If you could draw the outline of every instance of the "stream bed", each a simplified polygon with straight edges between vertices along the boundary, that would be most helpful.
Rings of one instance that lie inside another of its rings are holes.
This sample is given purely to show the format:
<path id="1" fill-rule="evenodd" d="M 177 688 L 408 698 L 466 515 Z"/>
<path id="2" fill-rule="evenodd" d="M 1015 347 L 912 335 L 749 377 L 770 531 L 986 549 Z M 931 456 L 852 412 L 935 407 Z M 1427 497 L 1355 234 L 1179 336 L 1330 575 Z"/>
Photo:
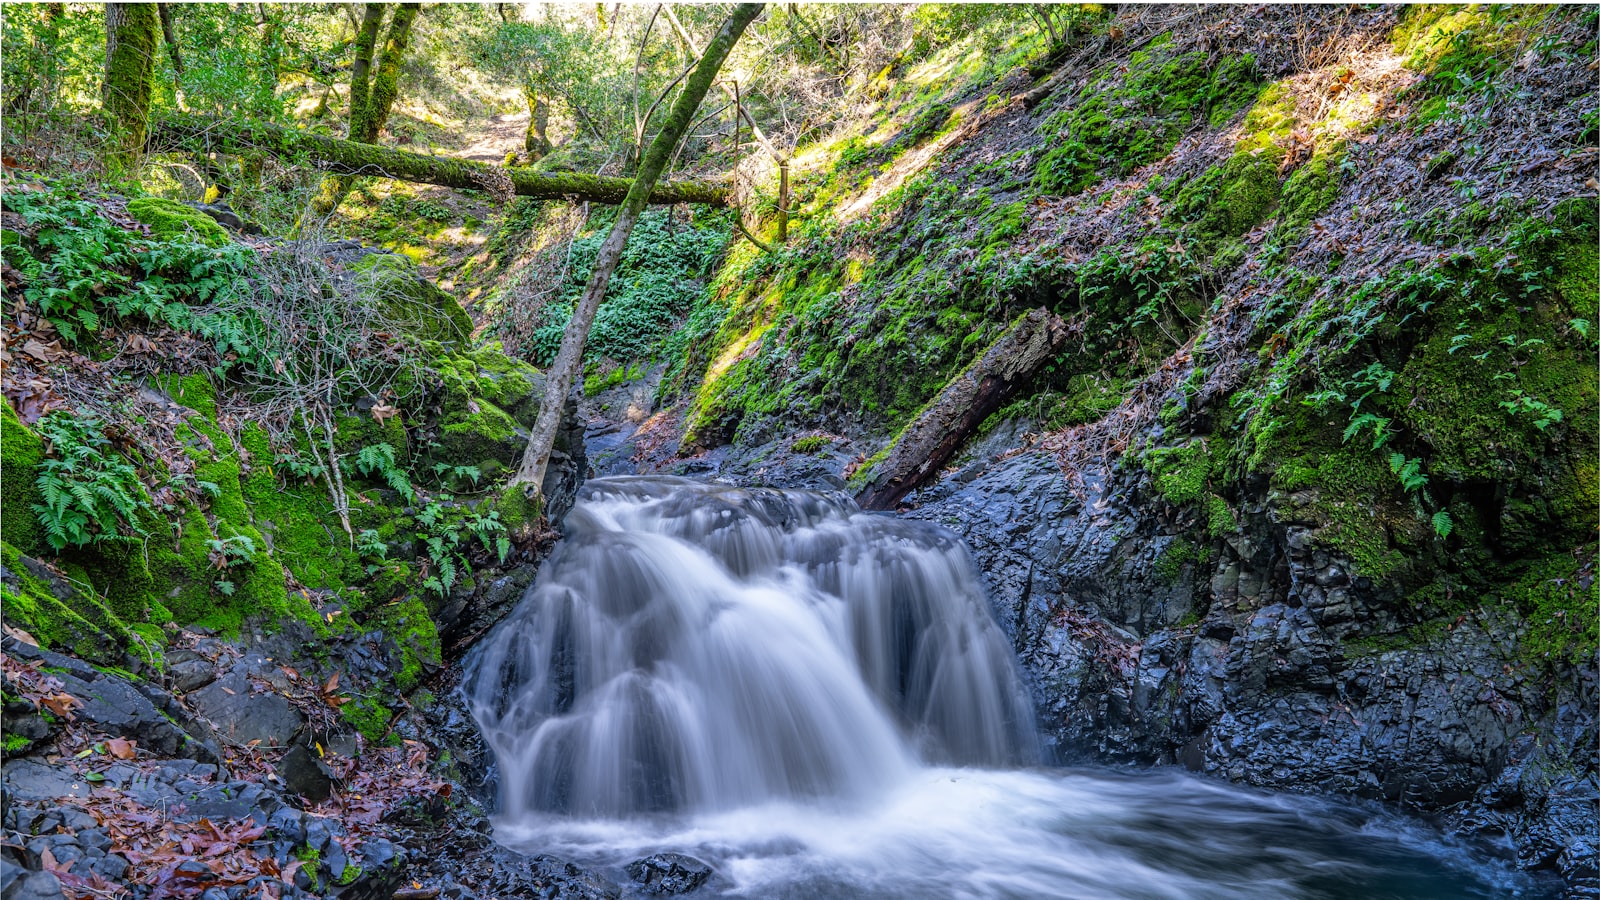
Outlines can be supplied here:
<path id="1" fill-rule="evenodd" d="M 588 482 L 566 524 L 567 536 L 517 610 L 471 654 L 463 690 L 497 762 L 500 795 L 496 839 L 516 849 L 570 858 L 628 884 L 628 863 L 658 853 L 684 853 L 714 870 L 695 895 L 803 898 L 1407 898 L 1555 896 L 1513 867 L 1376 806 L 1250 790 L 1169 770 L 1062 769 L 1044 766 L 1030 699 L 961 541 L 937 525 L 862 512 L 841 494 L 737 488 L 675 478 L 619 477 Z"/>

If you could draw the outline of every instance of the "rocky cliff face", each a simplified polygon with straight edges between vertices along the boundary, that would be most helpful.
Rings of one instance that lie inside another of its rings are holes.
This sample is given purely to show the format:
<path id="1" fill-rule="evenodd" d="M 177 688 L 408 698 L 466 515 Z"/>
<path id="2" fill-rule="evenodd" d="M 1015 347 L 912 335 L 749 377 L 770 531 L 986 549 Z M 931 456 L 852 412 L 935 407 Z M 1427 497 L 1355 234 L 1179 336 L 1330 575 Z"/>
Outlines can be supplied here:
<path id="1" fill-rule="evenodd" d="M 1516 611 L 1483 598 L 1457 620 L 1420 627 L 1402 620 L 1382 585 L 1360 575 L 1351 561 L 1316 545 L 1289 498 L 1264 492 L 1246 503 L 1238 527 L 1217 540 L 1209 563 L 1171 568 L 1171 547 L 1185 539 L 1172 507 L 1154 494 L 1148 474 L 1099 470 L 1069 482 L 1056 461 L 1043 453 L 1026 453 L 997 462 L 979 461 L 921 496 L 913 515 L 953 527 L 972 545 L 1002 623 L 1012 637 L 1059 760 L 1176 764 L 1236 781 L 1277 789 L 1340 793 L 1395 802 L 1418 812 L 1439 813 L 1464 833 L 1511 841 L 1525 866 L 1558 868 L 1575 891 L 1597 891 L 1595 844 L 1597 683 L 1592 666 L 1534 670 L 1515 651 L 1526 621 Z"/>

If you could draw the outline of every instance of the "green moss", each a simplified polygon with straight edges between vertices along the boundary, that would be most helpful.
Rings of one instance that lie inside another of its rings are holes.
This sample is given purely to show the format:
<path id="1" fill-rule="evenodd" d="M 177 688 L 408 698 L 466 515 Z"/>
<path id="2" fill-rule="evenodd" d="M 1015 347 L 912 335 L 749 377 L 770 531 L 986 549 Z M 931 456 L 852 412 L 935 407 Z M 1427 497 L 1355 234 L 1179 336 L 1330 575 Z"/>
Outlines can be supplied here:
<path id="1" fill-rule="evenodd" d="M 1280 243 L 1288 243 L 1299 238 L 1311 222 L 1328 209 L 1338 197 L 1340 184 L 1338 162 L 1339 153 L 1318 153 L 1294 171 L 1283 185 L 1278 227 L 1275 235 Z"/>
<path id="2" fill-rule="evenodd" d="M 126 623 L 98 598 L 77 587 L 61 591 L 68 599 L 63 600 L 40 573 L 43 565 L 35 562 L 38 572 L 27 563 L 18 548 L 6 542 L 0 544 L 0 559 L 8 575 L 0 584 L 5 620 L 30 634 L 45 648 L 69 651 L 85 659 L 103 662 L 120 662 L 122 652 L 136 645 Z"/>
<path id="3" fill-rule="evenodd" d="M 1206 440 L 1202 439 L 1178 447 L 1152 449 L 1144 456 L 1143 463 L 1152 474 L 1156 491 L 1172 503 L 1183 504 L 1198 500 L 1204 495 L 1212 464 Z"/>
<path id="4" fill-rule="evenodd" d="M 1191 567 L 1198 569 L 1208 564 L 1213 553 L 1209 545 L 1198 544 L 1184 537 L 1178 537 L 1169 542 L 1155 562 L 1153 571 L 1161 580 L 1168 584 L 1177 584 L 1181 579 L 1185 569 Z"/>
<path id="5" fill-rule="evenodd" d="M 251 468 L 243 483 L 244 500 L 252 514 L 252 520 L 267 542 L 274 557 L 293 574 L 296 580 L 307 588 L 337 590 L 360 575 L 359 560 L 339 524 L 324 482 L 281 483 L 271 462 L 274 458 L 267 433 L 252 423 L 241 431 L 240 443 L 250 456 Z M 352 500 L 353 514 L 364 514 L 369 506 Z M 387 518 L 387 508 L 371 513 L 376 518 Z"/>
<path id="6" fill-rule="evenodd" d="M 10 755 L 15 754 L 26 749 L 31 745 L 31 741 L 27 738 L 17 733 L 6 734 L 3 740 L 3 750 L 5 754 Z"/>
<path id="7" fill-rule="evenodd" d="M 132 217 L 149 226 L 154 237 L 166 240 L 189 236 L 210 247 L 221 247 L 232 240 L 227 231 L 208 215 L 182 203 L 170 200 L 155 198 L 140 198 L 127 202 L 128 212 Z"/>
<path id="8" fill-rule="evenodd" d="M 1223 123 L 1253 97 L 1260 79 L 1253 59 L 1247 56 L 1213 67 L 1206 53 L 1173 54 L 1165 35 L 1130 56 L 1125 65 L 1107 66 L 1081 91 L 1072 105 L 1047 119 L 1042 130 L 1056 138 L 1055 146 L 1042 155 L 1035 170 L 1034 187 L 1044 194 L 1073 194 L 1086 189 L 1108 174 L 1123 175 L 1170 152 L 1183 132 L 1196 120 Z"/>
<path id="9" fill-rule="evenodd" d="M 32 509 L 44 501 L 36 485 L 37 469 L 43 458 L 43 442 L 33 431 L 24 426 L 8 402 L 0 402 L 0 538 L 25 553 L 35 552 L 44 546 L 42 535 Z"/>
<path id="10" fill-rule="evenodd" d="M 437 629 L 426 606 L 419 599 L 411 598 L 383 609 L 376 620 L 380 627 L 395 643 L 401 652 L 402 664 L 400 671 L 394 674 L 394 686 L 401 692 L 409 691 L 430 671 L 436 671 L 442 663 L 440 638 Z"/>
<path id="11" fill-rule="evenodd" d="M 471 318 L 453 297 L 422 276 L 408 257 L 396 254 L 376 253 L 363 258 L 352 267 L 364 292 L 381 302 L 386 315 L 396 324 L 422 339 L 454 344 L 465 344 L 474 330 Z"/>
<path id="12" fill-rule="evenodd" d="M 1240 138 L 1231 157 L 1223 165 L 1213 167 L 1183 186 L 1174 200 L 1175 217 L 1180 221 L 1193 223 L 1192 231 L 1206 241 L 1208 249 L 1213 249 L 1221 240 L 1242 235 L 1262 222 L 1276 209 L 1281 195 L 1279 169 L 1285 152 L 1281 144 L 1295 125 L 1295 102 L 1293 96 L 1281 82 L 1265 89 L 1246 117 Z"/>
<path id="13" fill-rule="evenodd" d="M 530 537 L 543 515 L 542 506 L 542 498 L 529 499 L 522 485 L 511 485 L 502 489 L 495 500 L 493 509 L 498 512 L 500 521 L 508 534 L 515 540 L 522 540 Z"/>
<path id="14" fill-rule="evenodd" d="M 367 697 L 358 697 L 340 707 L 340 713 L 345 722 L 362 734 L 368 742 L 374 745 L 383 745 L 388 739 L 388 726 L 394 715 L 389 709 L 380 703 Z"/>
<path id="15" fill-rule="evenodd" d="M 461 460 L 465 464 L 476 464 L 480 469 L 491 468 L 485 464 L 491 461 L 505 467 L 517 459 L 522 442 L 518 423 L 503 410 L 486 400 L 475 401 L 478 410 L 461 413 L 442 424 L 438 456 L 445 460 Z"/>
<path id="16" fill-rule="evenodd" d="M 795 440 L 792 446 L 793 452 L 805 454 L 813 454 L 827 447 L 832 443 L 832 439 L 824 435 L 811 435 Z"/>
<path id="17" fill-rule="evenodd" d="M 1239 524 L 1233 512 L 1225 500 L 1215 494 L 1208 494 L 1206 499 L 1207 533 L 1214 538 L 1239 532 Z"/>
<path id="18" fill-rule="evenodd" d="M 218 414 L 216 391 L 208 376 L 202 372 L 188 375 L 180 375 L 172 374 L 155 376 L 154 380 L 174 402 L 195 411 L 207 420 L 215 420 Z"/>
<path id="19" fill-rule="evenodd" d="M 1506 590 L 1505 595 L 1524 614 L 1526 625 L 1520 650 L 1526 658 L 1581 665 L 1592 664 L 1600 647 L 1600 580 L 1594 577 L 1593 564 L 1597 548 L 1592 544 L 1573 553 L 1561 553 L 1542 558 L 1530 564 L 1524 574 Z"/>
<path id="20" fill-rule="evenodd" d="M 1078 374 L 1069 379 L 1063 397 L 1050 411 L 1044 423 L 1045 427 L 1050 430 L 1097 421 L 1123 403 L 1130 381 L 1126 379 L 1113 377 L 1101 372 Z"/>

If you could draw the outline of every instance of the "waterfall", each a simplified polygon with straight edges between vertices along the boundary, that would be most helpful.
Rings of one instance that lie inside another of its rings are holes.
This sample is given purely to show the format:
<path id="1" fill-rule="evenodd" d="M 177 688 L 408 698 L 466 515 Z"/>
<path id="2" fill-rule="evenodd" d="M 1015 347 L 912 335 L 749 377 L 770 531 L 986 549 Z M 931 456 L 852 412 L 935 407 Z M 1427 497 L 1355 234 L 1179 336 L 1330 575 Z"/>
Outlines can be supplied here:
<path id="1" fill-rule="evenodd" d="M 696 896 L 902 900 L 1167 898 L 1185 900 L 1551 896 L 1501 862 L 1487 861 L 1423 825 L 1377 809 L 1324 799 L 1260 793 L 1174 772 L 1042 769 L 1030 705 L 960 540 L 935 525 L 862 512 L 844 495 L 727 487 L 672 478 L 628 477 L 590 481 L 566 520 L 566 536 L 519 607 L 468 658 L 463 693 L 496 757 L 502 795 L 495 837 L 511 847 L 573 859 L 625 882 L 628 861 L 666 850 L 693 854 L 718 873 Z"/>
<path id="2" fill-rule="evenodd" d="M 1038 740 L 1010 651 L 990 616 L 965 548 L 951 533 L 930 524 L 863 513 L 844 495 L 737 488 L 673 478 L 630 478 L 590 481 L 566 521 L 567 535 L 520 606 L 470 660 L 466 694 L 499 763 L 503 814 L 514 816 L 533 811 L 600 817 L 727 810 L 775 800 L 862 797 L 903 781 L 925 764 L 1008 766 L 1038 762 Z"/>

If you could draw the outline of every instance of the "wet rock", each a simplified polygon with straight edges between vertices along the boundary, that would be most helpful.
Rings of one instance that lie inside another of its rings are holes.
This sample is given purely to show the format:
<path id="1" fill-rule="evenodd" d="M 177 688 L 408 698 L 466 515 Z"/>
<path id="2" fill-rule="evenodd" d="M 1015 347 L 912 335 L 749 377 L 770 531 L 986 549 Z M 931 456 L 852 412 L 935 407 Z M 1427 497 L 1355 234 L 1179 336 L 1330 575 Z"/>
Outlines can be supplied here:
<path id="1" fill-rule="evenodd" d="M 190 820 L 206 818 L 216 821 L 234 819 L 250 818 L 264 824 L 269 821 L 271 814 L 281 807 L 282 803 L 277 794 L 261 785 L 245 781 L 236 781 L 227 783 L 209 786 L 183 800 L 183 812 L 181 817 Z"/>
<path id="2" fill-rule="evenodd" d="M 255 690 L 243 671 L 236 671 L 189 695 L 187 699 L 197 712 L 208 720 L 231 741 L 242 745 L 256 740 L 269 747 L 285 747 L 303 730 L 304 718 L 280 695 Z"/>
<path id="3" fill-rule="evenodd" d="M 714 873 L 710 866 L 694 858 L 679 853 L 660 853 L 628 863 L 626 870 L 630 878 L 647 893 L 672 895 L 685 893 L 698 889 Z"/>
<path id="4" fill-rule="evenodd" d="M 8 800 L 12 802 L 55 803 L 63 798 L 84 799 L 90 795 L 90 784 L 74 776 L 71 772 L 34 760 L 20 760 L 6 765 L 3 772 L 3 782 Z"/>
<path id="5" fill-rule="evenodd" d="M 1511 839 L 1524 866 L 1559 869 L 1574 891 L 1595 866 L 1596 718 L 1600 695 L 1592 669 L 1526 679 L 1510 656 L 1520 625 L 1514 614 L 1481 611 L 1434 633 L 1408 634 L 1397 589 L 1352 574 L 1352 563 L 1323 547 L 1304 515 L 1309 498 L 1266 491 L 1229 502 L 1238 513 L 1238 531 L 1209 542 L 1209 561 L 1172 564 L 1171 549 L 1200 529 L 1173 517 L 1188 514 L 1153 496 L 1139 468 L 1075 471 L 1071 482 L 1045 454 L 1025 453 L 1004 459 L 970 461 L 962 474 L 913 495 L 911 515 L 957 530 L 970 547 L 1003 629 L 1013 640 L 1045 732 L 1059 759 L 1172 763 L 1266 788 L 1339 793 L 1388 800 L 1416 812 L 1449 811 L 1462 832 Z M 1376 635 L 1405 636 L 1399 647 L 1381 652 L 1362 643 Z"/>
<path id="6" fill-rule="evenodd" d="M 329 767 L 302 743 L 295 743 L 280 761 L 278 771 L 286 789 L 303 797 L 313 804 L 324 802 L 331 794 L 335 775 Z"/>
<path id="7" fill-rule="evenodd" d="M 292 845 L 297 845 L 305 841 L 306 835 L 304 814 L 294 809 L 287 807 L 283 807 L 274 812 L 270 817 L 268 823 L 271 833 Z"/>
<path id="8" fill-rule="evenodd" d="M 183 650 L 174 650 L 167 653 L 165 659 L 165 674 L 173 690 L 186 694 L 210 684 L 216 677 L 215 666 L 210 660 L 195 652 Z"/>
<path id="9" fill-rule="evenodd" d="M 22 871 L 8 863 L 0 863 L 0 883 L 4 883 L 4 888 L 0 892 L 0 900 L 61 900 L 65 895 L 59 880 L 53 873 L 44 871 Z"/>

